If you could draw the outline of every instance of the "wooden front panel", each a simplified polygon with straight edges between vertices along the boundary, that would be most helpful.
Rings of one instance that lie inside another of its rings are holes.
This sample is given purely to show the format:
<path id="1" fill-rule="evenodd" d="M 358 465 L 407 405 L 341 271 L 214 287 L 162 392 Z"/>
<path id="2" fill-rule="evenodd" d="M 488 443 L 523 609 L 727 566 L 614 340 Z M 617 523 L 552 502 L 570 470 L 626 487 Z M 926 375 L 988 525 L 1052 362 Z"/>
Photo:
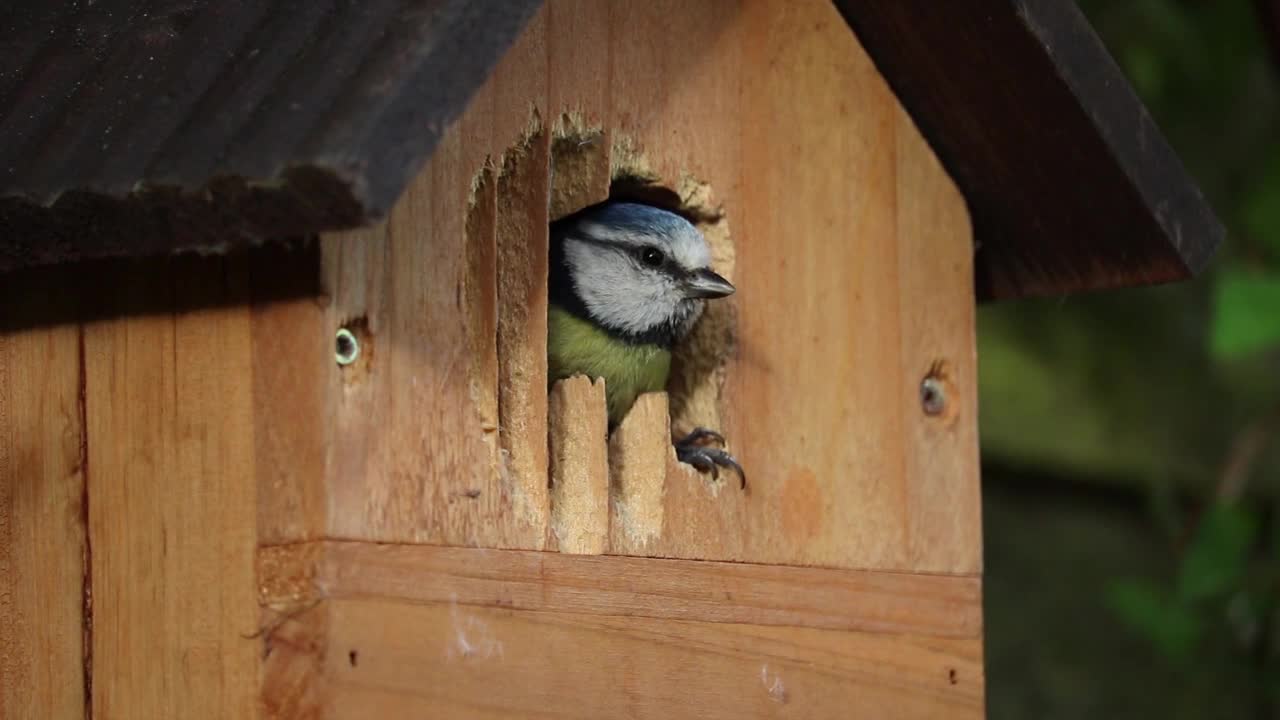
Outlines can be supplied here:
<path id="1" fill-rule="evenodd" d="M 597 160 L 618 170 L 642 165 L 669 189 L 708 193 L 733 246 L 720 265 L 740 287 L 731 304 L 730 350 L 712 417 L 751 476 L 747 494 L 670 463 L 665 474 L 635 481 L 654 485 L 648 511 L 621 502 L 615 466 L 613 510 L 633 518 L 647 513 L 655 519 L 645 532 L 606 551 L 656 556 L 968 574 L 980 569 L 971 239 L 963 201 L 834 8 L 823 2 L 563 2 L 547 4 L 446 138 L 385 224 L 324 239 L 328 309 L 320 315 L 300 303 L 295 324 L 323 337 L 352 320 L 368 328 L 371 353 L 359 367 L 339 369 L 322 357 L 282 358 L 275 362 L 313 364 L 302 372 L 321 381 L 279 402 L 333 408 L 325 427 L 300 427 L 329 439 L 324 475 L 327 535 L 336 538 L 539 549 L 549 534 L 543 352 L 547 176 L 555 186 L 582 176 L 579 204 L 604 199 L 606 179 L 555 157 L 565 118 L 599 133 Z M 942 372 L 950 406 L 939 418 L 923 413 L 918 388 L 932 367 Z M 307 485 L 316 467 L 304 464 L 284 487 Z M 476 343 L 474 327 L 496 327 L 497 344 Z"/>
<path id="2" fill-rule="evenodd" d="M 387 717 L 980 717 L 983 712 L 981 561 L 971 232 L 963 200 L 836 12 L 822 0 L 682 3 L 552 0 L 535 18 L 388 219 L 378 227 L 322 239 L 326 307 L 296 303 L 297 322 L 326 337 L 345 322 L 366 323 L 372 355 L 352 368 L 299 356 L 307 374 L 326 374 L 306 404 L 334 408 L 326 433 L 323 534 L 334 541 L 265 547 L 259 560 L 269 648 L 262 697 L 274 716 Z M 644 396 L 606 446 L 600 387 L 581 380 L 560 384 L 544 404 L 545 220 L 609 196 L 609 176 L 638 171 L 716 214 L 716 266 L 740 287 L 723 314 L 731 343 L 709 397 Z M 747 492 L 730 476 L 715 482 L 674 461 L 669 413 L 701 403 L 750 473 Z M 919 388 L 928 375 L 943 389 L 947 403 L 935 416 L 924 412 Z M 309 538 L 285 530 L 274 542 Z"/>

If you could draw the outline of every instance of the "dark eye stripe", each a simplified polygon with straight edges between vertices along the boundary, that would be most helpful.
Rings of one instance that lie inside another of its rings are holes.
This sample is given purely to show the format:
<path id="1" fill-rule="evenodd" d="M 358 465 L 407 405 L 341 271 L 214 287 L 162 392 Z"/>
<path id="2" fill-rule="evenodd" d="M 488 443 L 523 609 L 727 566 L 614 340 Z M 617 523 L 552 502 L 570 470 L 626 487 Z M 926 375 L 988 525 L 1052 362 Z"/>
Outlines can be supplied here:
<path id="1" fill-rule="evenodd" d="M 679 280 L 685 279 L 690 275 L 691 271 L 685 269 L 663 252 L 663 262 L 657 267 L 647 265 L 640 257 L 640 252 L 646 247 L 654 247 L 650 245 L 637 246 L 633 243 L 595 237 L 585 234 L 572 236 L 577 240 L 584 243 L 601 247 L 608 247 L 622 252 L 635 259 L 637 263 L 643 267 L 656 270 L 664 275 Z"/>

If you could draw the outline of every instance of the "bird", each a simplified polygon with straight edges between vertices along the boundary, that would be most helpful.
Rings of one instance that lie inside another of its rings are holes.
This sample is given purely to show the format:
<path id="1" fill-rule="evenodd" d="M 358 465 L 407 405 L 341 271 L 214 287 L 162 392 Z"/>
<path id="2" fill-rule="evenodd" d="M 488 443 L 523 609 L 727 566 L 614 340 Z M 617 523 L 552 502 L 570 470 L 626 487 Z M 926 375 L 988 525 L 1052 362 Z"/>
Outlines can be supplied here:
<path id="1" fill-rule="evenodd" d="M 550 224 L 548 315 L 548 383 L 580 374 L 604 380 L 610 432 L 623 419 L 639 395 L 665 389 L 670 372 L 673 347 L 687 336 L 701 315 L 706 302 L 731 296 L 737 288 L 711 268 L 711 252 L 705 237 L 691 222 L 675 212 L 643 203 L 608 201 L 582 210 Z M 718 479 L 720 466 L 735 470 L 746 488 L 746 476 L 737 460 L 723 449 L 724 439 L 719 432 L 699 427 L 674 443 L 677 458 Z"/>

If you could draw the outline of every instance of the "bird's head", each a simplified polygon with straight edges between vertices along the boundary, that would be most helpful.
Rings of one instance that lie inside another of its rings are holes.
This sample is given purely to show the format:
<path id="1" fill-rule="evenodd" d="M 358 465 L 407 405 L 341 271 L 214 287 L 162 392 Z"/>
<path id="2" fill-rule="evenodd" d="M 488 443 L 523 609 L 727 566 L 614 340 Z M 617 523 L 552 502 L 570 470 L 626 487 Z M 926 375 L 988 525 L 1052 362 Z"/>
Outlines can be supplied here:
<path id="1" fill-rule="evenodd" d="M 701 232 L 685 219 L 671 212 L 643 204 L 618 202 L 594 207 L 552 225 L 552 239 L 557 261 L 562 263 L 571 287 L 567 288 L 591 319 L 608 330 L 627 337 L 669 345 L 687 334 L 700 315 L 704 300 L 728 296 L 736 290 L 732 284 L 712 270 L 710 250 Z"/>

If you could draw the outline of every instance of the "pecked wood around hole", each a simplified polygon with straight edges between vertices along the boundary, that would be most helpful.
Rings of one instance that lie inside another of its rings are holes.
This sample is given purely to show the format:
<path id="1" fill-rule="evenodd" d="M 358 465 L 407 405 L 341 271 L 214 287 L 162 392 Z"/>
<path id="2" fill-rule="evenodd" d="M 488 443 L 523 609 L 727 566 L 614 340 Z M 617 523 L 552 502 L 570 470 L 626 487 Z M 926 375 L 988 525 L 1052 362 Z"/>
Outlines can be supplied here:
<path id="1" fill-rule="evenodd" d="M 608 421 L 605 399 L 605 380 L 578 375 L 555 383 L 550 392 L 548 421 L 550 468 L 551 536 L 547 546 L 560 552 L 578 554 L 602 554 L 608 549 L 609 531 L 609 468 L 606 444 Z"/>

